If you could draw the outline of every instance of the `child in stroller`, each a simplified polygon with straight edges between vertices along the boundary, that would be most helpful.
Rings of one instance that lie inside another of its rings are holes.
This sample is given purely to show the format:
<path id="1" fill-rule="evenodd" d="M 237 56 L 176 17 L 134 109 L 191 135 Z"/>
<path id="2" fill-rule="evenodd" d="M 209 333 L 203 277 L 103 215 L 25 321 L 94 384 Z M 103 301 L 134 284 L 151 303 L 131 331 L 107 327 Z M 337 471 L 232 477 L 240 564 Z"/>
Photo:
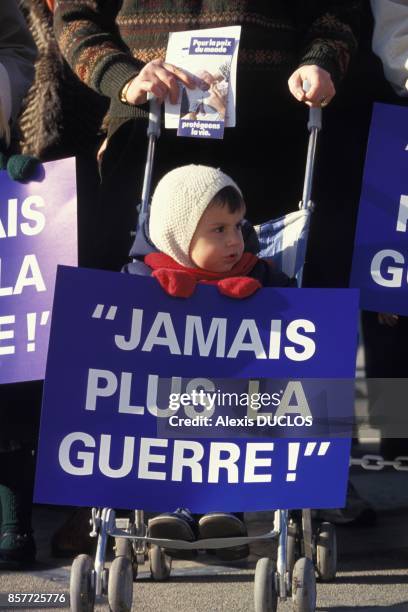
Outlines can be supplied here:
<path id="1" fill-rule="evenodd" d="M 153 275 L 167 294 L 177 298 L 189 298 L 193 293 L 197 283 L 215 285 L 222 294 L 231 298 L 240 299 L 248 297 L 262 286 L 275 287 L 296 286 L 296 281 L 276 269 L 271 260 L 261 259 L 252 253 L 246 251 L 242 231 L 246 209 L 242 193 L 234 181 L 220 170 L 207 166 L 190 165 L 177 168 L 164 176 L 158 184 L 152 198 L 148 231 L 151 242 L 157 250 L 135 260 L 127 266 L 127 271 L 132 274 Z M 238 537 L 247 535 L 242 513 L 211 512 L 199 517 L 192 515 L 188 509 L 178 508 L 175 512 L 158 515 L 149 521 L 148 536 L 156 538 L 180 539 L 188 541 L 218 537 Z M 217 550 L 217 555 L 225 560 L 235 560 L 248 556 L 249 548 L 246 544 L 237 547 Z M 176 551 L 168 551 L 171 555 L 176 556 Z"/>

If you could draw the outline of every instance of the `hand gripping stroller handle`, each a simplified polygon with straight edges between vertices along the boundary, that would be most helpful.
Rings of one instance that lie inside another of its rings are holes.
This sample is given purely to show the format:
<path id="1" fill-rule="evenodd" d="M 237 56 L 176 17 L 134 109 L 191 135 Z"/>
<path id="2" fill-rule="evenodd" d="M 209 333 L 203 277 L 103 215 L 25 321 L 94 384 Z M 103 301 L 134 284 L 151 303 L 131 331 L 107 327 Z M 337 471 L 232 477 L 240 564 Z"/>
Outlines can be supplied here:
<path id="1" fill-rule="evenodd" d="M 156 97 L 151 94 L 148 94 L 149 106 L 149 119 L 147 133 L 147 137 L 153 136 L 156 138 L 160 138 L 161 126 L 161 103 Z"/>
<path id="2" fill-rule="evenodd" d="M 322 128 L 322 111 L 321 107 L 311 107 L 309 110 L 309 119 L 307 125 L 310 133 L 315 127 L 319 132 Z M 305 80 L 302 85 L 304 92 L 308 92 L 310 88 L 310 84 L 308 80 Z"/>

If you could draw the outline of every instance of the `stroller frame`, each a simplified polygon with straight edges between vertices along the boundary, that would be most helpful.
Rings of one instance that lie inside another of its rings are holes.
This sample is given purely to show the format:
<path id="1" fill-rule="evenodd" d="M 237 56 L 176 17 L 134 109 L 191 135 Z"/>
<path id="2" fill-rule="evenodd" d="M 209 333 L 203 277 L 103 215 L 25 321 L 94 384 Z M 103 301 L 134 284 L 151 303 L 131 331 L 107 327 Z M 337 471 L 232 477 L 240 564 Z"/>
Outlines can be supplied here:
<path id="1" fill-rule="evenodd" d="M 271 559 L 265 557 L 258 560 L 255 573 L 254 596 L 255 612 L 273 612 L 277 611 L 278 599 L 283 602 L 291 595 L 295 612 L 314 612 L 316 608 L 316 583 L 315 568 L 321 581 L 330 581 L 335 578 L 337 562 L 336 534 L 333 526 L 325 521 L 313 534 L 311 512 L 308 508 L 300 511 L 274 510 L 274 529 L 265 534 L 254 536 L 202 539 L 193 542 L 148 537 L 143 510 L 135 510 L 132 519 L 116 518 L 113 508 L 92 509 L 90 537 L 98 538 L 94 563 L 89 555 L 80 555 L 75 558 L 71 570 L 70 586 L 71 608 L 74 612 L 94 609 L 95 598 L 107 593 L 110 609 L 114 612 L 132 609 L 133 581 L 136 577 L 138 564 L 144 563 L 148 555 L 152 578 L 157 581 L 167 580 L 170 576 L 172 559 L 165 551 L 170 548 L 174 550 L 191 551 L 202 549 L 223 549 L 259 541 L 278 540 L 276 570 Z M 157 100 L 151 98 L 148 129 L 148 148 L 138 222 L 138 227 L 143 227 L 148 217 L 150 194 L 156 144 L 160 134 L 160 105 Z M 314 207 L 311 197 L 318 133 L 321 129 L 321 108 L 310 108 L 308 121 L 309 139 L 303 192 L 299 207 L 311 214 Z M 106 550 L 109 536 L 115 539 L 115 557 L 109 570 L 105 567 Z M 297 275 L 298 286 L 302 285 L 303 265 Z"/>

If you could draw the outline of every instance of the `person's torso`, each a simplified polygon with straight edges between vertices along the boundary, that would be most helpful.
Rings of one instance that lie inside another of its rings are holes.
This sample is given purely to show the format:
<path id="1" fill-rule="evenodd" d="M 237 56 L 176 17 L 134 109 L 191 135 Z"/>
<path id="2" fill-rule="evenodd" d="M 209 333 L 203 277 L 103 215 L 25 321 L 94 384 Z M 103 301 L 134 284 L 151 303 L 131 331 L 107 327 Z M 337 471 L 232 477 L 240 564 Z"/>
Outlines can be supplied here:
<path id="1" fill-rule="evenodd" d="M 286 82 L 298 64 L 304 31 L 314 11 L 315 1 L 307 2 L 308 12 L 303 3 L 297 0 L 180 0 L 159 2 L 151 0 L 123 0 L 116 16 L 116 24 L 121 41 L 134 57 L 145 63 L 158 58 L 165 59 L 169 32 L 214 28 L 238 25 L 242 27 L 238 58 L 237 83 L 237 114 L 247 119 L 254 113 L 269 117 L 272 98 L 274 107 L 287 105 L 290 98 Z"/>

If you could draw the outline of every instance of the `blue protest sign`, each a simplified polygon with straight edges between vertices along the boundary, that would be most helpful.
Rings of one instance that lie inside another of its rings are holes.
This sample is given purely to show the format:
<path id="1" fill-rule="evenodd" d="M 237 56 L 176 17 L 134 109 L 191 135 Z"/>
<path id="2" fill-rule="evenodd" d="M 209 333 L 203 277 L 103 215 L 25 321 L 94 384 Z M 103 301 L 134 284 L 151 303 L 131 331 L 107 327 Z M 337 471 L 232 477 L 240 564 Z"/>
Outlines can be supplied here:
<path id="1" fill-rule="evenodd" d="M 218 379 L 236 379 L 244 394 L 243 379 L 251 384 L 262 378 L 288 379 L 297 384 L 297 403 L 313 402 L 299 413 L 314 412 L 314 398 L 300 382 L 305 378 L 353 379 L 356 353 L 358 293 L 350 290 L 264 289 L 245 301 L 222 297 L 214 287 L 200 286 L 189 300 L 168 298 L 154 279 L 105 272 L 61 267 L 58 273 L 45 386 L 36 481 L 35 501 L 45 503 L 142 508 L 158 511 L 171 510 L 177 505 L 199 512 L 215 510 L 258 510 L 267 508 L 340 506 L 344 503 L 349 457 L 349 438 L 312 437 L 276 439 L 234 437 L 234 424 L 227 425 L 225 438 L 195 437 L 199 430 L 192 425 L 190 438 L 162 435 L 158 423 L 172 413 L 181 417 L 195 415 L 194 406 L 181 406 L 183 392 L 193 398 L 193 392 Z M 279 389 L 266 410 L 274 413 L 274 401 L 284 403 Z M 350 393 L 342 410 L 351 414 L 354 393 Z M 217 405 L 217 416 L 224 414 L 223 406 Z M 258 388 L 267 393 L 272 387 Z M 168 398 L 163 404 L 160 393 Z"/>
<path id="2" fill-rule="evenodd" d="M 44 378 L 50 325 L 50 320 L 57 264 L 77 265 L 76 181 L 74 157 L 40 165 L 29 183 L 19 183 L 11 180 L 5 172 L 0 172 L 0 243 L 1 247 L 0 264 L 0 384 L 40 379 Z"/>
<path id="3" fill-rule="evenodd" d="M 408 108 L 382 104 L 375 104 L 372 119 L 363 180 L 355 242 L 350 286 L 360 288 L 361 292 L 361 308 L 374 311 L 395 313 L 408 315 L 408 280 L 407 276 L 408 242 L 407 226 L 408 216 Z"/>

